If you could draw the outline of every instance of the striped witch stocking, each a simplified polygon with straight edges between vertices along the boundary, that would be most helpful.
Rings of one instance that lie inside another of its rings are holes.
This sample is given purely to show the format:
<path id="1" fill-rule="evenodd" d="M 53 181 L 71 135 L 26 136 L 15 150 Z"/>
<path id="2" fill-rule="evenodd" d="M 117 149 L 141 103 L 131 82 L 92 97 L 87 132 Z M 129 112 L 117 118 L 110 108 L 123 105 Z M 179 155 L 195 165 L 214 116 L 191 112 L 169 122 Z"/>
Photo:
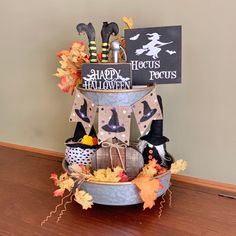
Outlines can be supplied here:
<path id="1" fill-rule="evenodd" d="M 83 23 L 79 23 L 76 28 L 79 34 L 86 33 L 86 34 L 88 38 L 89 44 L 90 62 L 91 63 L 96 63 L 97 61 L 97 51 L 95 39 L 95 30 L 92 24 L 90 23 L 87 25 Z"/>
<path id="2" fill-rule="evenodd" d="M 111 35 L 112 34 L 117 35 L 119 31 L 119 28 L 117 24 L 113 22 L 112 22 L 108 24 L 108 22 L 103 22 L 102 31 L 101 29 L 102 43 L 102 63 L 108 63 L 109 44 L 109 39 Z"/>

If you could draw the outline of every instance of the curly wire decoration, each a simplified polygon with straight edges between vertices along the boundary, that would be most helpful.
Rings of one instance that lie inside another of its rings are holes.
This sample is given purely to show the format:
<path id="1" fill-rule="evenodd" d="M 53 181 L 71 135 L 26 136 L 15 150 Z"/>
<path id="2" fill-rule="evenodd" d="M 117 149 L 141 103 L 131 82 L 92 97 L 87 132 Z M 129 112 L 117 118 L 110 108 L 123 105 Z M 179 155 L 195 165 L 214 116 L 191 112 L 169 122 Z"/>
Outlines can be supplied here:
<path id="1" fill-rule="evenodd" d="M 169 198 L 169 207 L 172 207 L 172 196 L 173 192 L 169 189 L 168 188 Z"/>
<path id="2" fill-rule="evenodd" d="M 59 207 L 63 205 L 64 204 L 64 200 L 71 195 L 71 192 L 65 196 L 61 199 L 61 202 L 57 205 L 56 206 L 54 210 L 52 211 L 50 211 L 49 215 L 42 221 L 40 225 L 41 225 L 41 227 L 51 218 L 54 213 L 55 215 Z"/>
<path id="3" fill-rule="evenodd" d="M 161 216 L 163 211 L 165 201 L 165 197 L 164 199 L 166 193 L 164 193 L 161 198 L 163 199 L 160 201 L 160 205 L 159 209 L 158 218 L 160 219 Z"/>
<path id="4" fill-rule="evenodd" d="M 71 203 L 72 203 L 74 194 L 77 188 L 79 189 L 82 183 L 83 183 L 85 179 L 81 174 L 79 177 L 78 175 L 78 179 L 75 183 L 73 188 L 70 193 L 71 194 L 66 195 L 71 197 L 69 199 L 69 200 L 65 202 L 63 207 L 64 207 L 61 211 L 57 219 L 57 224 L 60 221 L 63 215 L 66 211 L 67 209 L 67 205 Z"/>
<path id="5" fill-rule="evenodd" d="M 65 202 L 64 207 L 61 211 L 57 219 L 57 223 L 60 221 L 63 215 L 66 211 L 67 209 L 67 205 L 71 203 L 72 203 L 73 199 L 71 198 L 73 198 L 73 194 L 71 194 L 69 200 Z"/>
<path id="6" fill-rule="evenodd" d="M 78 180 L 76 181 L 72 190 L 68 196 L 70 195 L 70 196 L 69 200 L 64 203 L 64 207 L 61 211 L 57 219 L 57 224 L 60 221 L 63 215 L 66 211 L 67 209 L 67 205 L 73 202 L 73 197 L 75 192 L 77 188 L 79 189 L 82 183 L 83 183 L 85 179 L 81 174 L 79 177 L 78 175 Z"/>
<path id="7" fill-rule="evenodd" d="M 66 210 L 67 210 L 66 205 L 72 202 L 73 200 L 72 198 L 76 189 L 76 188 L 80 188 L 81 184 L 84 182 L 85 178 L 83 176 L 79 176 L 78 180 L 75 183 L 73 189 L 68 193 L 70 194 L 68 194 L 61 199 L 61 202 L 57 205 L 56 206 L 54 210 L 52 212 L 51 210 L 49 214 L 41 223 L 41 228 L 53 215 L 54 213 L 55 215 L 59 207 L 64 205 L 63 211 L 62 209 L 57 219 L 57 223 L 59 222 L 62 217 L 62 216 Z M 64 204 L 64 200 L 68 197 L 70 196 L 70 200 L 65 202 Z"/>

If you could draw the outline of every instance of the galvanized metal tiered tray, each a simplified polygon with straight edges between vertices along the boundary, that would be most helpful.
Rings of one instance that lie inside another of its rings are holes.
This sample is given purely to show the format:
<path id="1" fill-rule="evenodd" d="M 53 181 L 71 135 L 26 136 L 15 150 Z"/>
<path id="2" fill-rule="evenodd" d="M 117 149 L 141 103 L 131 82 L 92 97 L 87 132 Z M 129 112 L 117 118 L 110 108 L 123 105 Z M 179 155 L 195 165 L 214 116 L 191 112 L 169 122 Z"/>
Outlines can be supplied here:
<path id="1" fill-rule="evenodd" d="M 122 206 L 129 205 L 138 204 L 143 202 L 138 193 L 138 189 L 134 183 L 130 182 L 109 183 L 111 182 L 90 182 L 86 181 L 79 187 L 89 193 L 93 198 L 93 202 L 98 204 L 118 206 Z M 144 86 L 142 87 L 135 87 L 131 89 L 125 90 L 93 90 L 85 89 L 78 87 L 79 91 L 85 96 L 92 101 L 98 106 L 130 106 L 132 105 L 152 91 L 156 86 Z M 156 178 L 160 179 L 161 185 L 164 187 L 156 193 L 158 198 L 159 197 L 164 194 L 169 188 L 171 175 L 170 171 L 167 171 L 166 173 L 156 177 Z M 69 174 L 71 174 L 68 164 L 65 160 L 62 165 L 64 170 Z"/>

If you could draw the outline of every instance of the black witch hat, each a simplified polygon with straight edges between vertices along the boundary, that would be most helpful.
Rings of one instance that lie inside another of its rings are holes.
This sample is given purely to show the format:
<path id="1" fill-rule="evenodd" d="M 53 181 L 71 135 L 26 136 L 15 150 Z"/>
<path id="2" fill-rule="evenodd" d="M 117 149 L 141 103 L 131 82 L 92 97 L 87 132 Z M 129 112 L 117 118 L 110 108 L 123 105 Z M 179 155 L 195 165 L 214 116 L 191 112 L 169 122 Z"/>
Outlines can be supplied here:
<path id="1" fill-rule="evenodd" d="M 122 126 L 120 126 L 117 112 L 115 109 L 111 109 L 112 113 L 112 116 L 110 120 L 109 119 L 109 123 L 103 126 L 102 125 L 102 129 L 108 132 L 114 132 L 118 133 L 126 131 L 124 130 L 126 129 Z"/>
<path id="2" fill-rule="evenodd" d="M 151 124 L 150 130 L 148 134 L 139 138 L 142 140 L 144 140 L 151 144 L 155 146 L 163 144 L 169 141 L 169 139 L 167 137 L 163 136 L 163 120 L 153 120 Z M 163 115 L 163 110 L 162 101 L 161 97 L 158 94 L 157 98 Z"/>
<path id="3" fill-rule="evenodd" d="M 84 99 L 84 103 L 85 104 L 81 105 L 80 110 L 79 109 L 75 109 L 76 114 L 84 121 L 88 123 L 90 122 L 90 120 L 87 115 L 87 103 L 86 99 Z"/>
<path id="4" fill-rule="evenodd" d="M 73 137 L 68 139 L 65 141 L 66 145 L 66 146 L 75 148 L 79 147 L 83 149 L 91 149 L 96 148 L 99 146 L 97 145 L 91 146 L 84 144 L 83 144 L 79 142 L 83 137 L 86 133 L 84 128 L 81 122 L 78 122 L 75 129 Z M 97 138 L 96 132 L 94 127 L 93 125 L 89 134 L 89 136 L 95 137 Z"/>
<path id="5" fill-rule="evenodd" d="M 142 122 L 146 121 L 154 115 L 157 111 L 157 110 L 156 108 L 152 109 L 150 108 L 148 103 L 146 102 L 148 101 L 142 101 L 142 102 L 144 106 L 143 115 L 141 119 L 140 118 L 140 122 Z"/>

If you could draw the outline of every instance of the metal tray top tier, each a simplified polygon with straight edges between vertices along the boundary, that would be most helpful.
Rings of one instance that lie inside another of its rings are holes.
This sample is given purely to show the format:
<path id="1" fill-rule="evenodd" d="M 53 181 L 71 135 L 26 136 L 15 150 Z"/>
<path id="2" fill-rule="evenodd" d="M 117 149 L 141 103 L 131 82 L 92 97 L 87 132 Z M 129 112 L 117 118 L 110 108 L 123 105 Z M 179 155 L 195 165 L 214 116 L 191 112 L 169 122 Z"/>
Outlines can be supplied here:
<path id="1" fill-rule="evenodd" d="M 79 91 L 89 99 L 99 106 L 130 106 L 139 100 L 146 95 L 152 90 L 156 87 L 154 86 L 146 86 L 144 87 L 139 87 L 131 89 L 125 90 L 98 90 L 86 89 L 79 87 L 78 88 Z"/>

